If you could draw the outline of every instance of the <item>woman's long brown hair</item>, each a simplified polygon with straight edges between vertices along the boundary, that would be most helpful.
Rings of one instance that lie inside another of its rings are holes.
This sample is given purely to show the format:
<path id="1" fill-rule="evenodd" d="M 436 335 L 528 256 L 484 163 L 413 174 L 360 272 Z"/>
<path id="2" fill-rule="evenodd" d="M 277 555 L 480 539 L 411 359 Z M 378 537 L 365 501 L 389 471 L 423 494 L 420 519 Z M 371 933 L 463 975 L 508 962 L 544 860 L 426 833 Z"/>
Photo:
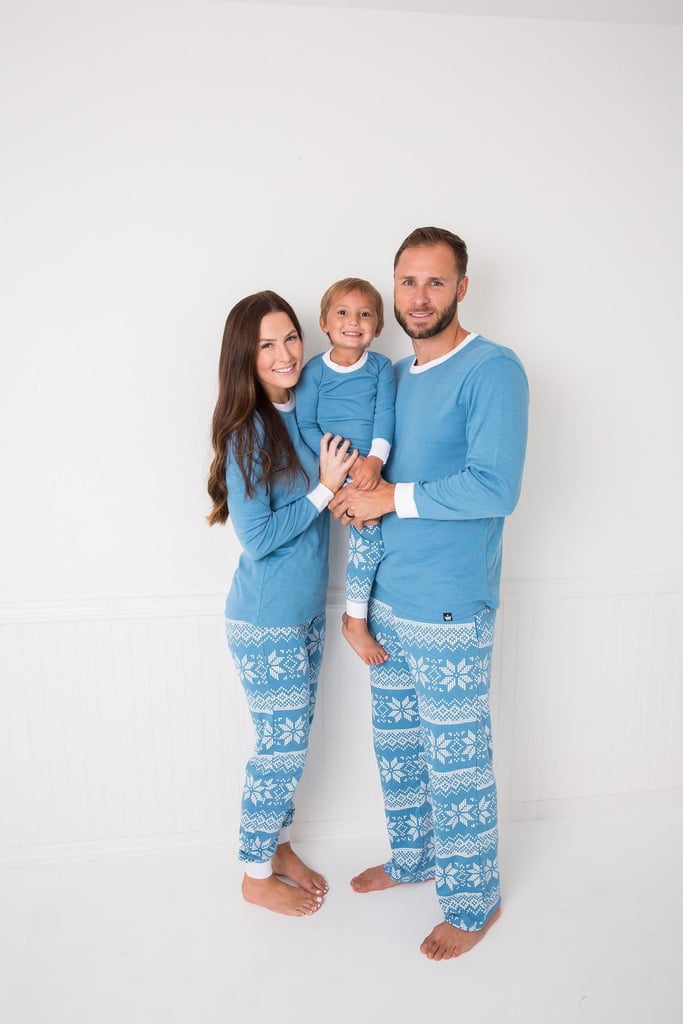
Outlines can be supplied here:
<path id="1" fill-rule="evenodd" d="M 219 362 L 219 391 L 212 422 L 212 439 L 214 455 L 208 478 L 208 492 L 214 505 L 207 518 L 208 524 L 224 523 L 228 517 L 228 493 L 226 477 L 227 446 L 230 445 L 244 481 L 247 497 L 252 497 L 258 484 L 264 483 L 268 490 L 276 473 L 283 473 L 292 481 L 300 474 L 308 481 L 283 421 L 266 394 L 256 375 L 255 369 L 261 321 L 269 313 L 282 312 L 288 315 L 300 338 L 302 334 L 298 318 L 289 304 L 273 291 L 266 290 L 245 297 L 232 308 L 226 320 Z"/>

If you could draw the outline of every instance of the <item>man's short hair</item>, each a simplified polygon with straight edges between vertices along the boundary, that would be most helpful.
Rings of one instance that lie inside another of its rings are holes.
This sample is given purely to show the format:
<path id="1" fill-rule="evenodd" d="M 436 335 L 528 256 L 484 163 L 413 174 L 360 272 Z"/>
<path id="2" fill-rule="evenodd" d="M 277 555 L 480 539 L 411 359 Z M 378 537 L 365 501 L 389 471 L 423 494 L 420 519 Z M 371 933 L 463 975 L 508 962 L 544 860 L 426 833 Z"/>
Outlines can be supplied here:
<path id="1" fill-rule="evenodd" d="M 453 252 L 460 279 L 467 274 L 468 256 L 467 247 L 462 238 L 446 229 L 430 226 L 415 229 L 404 239 L 396 253 L 394 260 L 394 271 L 402 253 L 407 249 L 419 246 L 431 246 L 443 243 L 447 244 Z"/>

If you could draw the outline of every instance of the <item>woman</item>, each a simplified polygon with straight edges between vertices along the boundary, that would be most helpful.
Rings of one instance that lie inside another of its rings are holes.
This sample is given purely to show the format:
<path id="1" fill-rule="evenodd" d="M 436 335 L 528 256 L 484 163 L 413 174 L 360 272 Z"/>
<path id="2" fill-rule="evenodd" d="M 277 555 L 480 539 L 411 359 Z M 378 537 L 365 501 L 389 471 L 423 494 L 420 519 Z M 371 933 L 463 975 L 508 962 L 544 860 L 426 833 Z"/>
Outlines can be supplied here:
<path id="1" fill-rule="evenodd" d="M 294 814 L 292 798 L 303 770 L 323 648 L 328 565 L 329 501 L 342 485 L 358 453 L 348 453 L 349 442 L 327 433 L 320 444 L 320 462 L 306 446 L 296 425 L 294 390 L 303 366 L 303 339 L 299 322 L 290 304 L 270 290 L 244 297 L 228 314 L 219 362 L 219 394 L 213 418 L 214 457 L 207 486 L 214 505 L 208 523 L 226 522 L 229 512 L 243 550 L 226 603 L 226 626 L 229 647 L 242 683 L 256 731 L 256 749 L 247 764 L 242 803 L 239 857 L 246 867 L 241 891 L 246 900 L 290 916 L 310 914 L 319 909 L 328 887 L 324 878 L 301 861 L 290 845 L 287 831 Z M 295 886 L 282 882 L 278 874 L 289 878 Z"/>

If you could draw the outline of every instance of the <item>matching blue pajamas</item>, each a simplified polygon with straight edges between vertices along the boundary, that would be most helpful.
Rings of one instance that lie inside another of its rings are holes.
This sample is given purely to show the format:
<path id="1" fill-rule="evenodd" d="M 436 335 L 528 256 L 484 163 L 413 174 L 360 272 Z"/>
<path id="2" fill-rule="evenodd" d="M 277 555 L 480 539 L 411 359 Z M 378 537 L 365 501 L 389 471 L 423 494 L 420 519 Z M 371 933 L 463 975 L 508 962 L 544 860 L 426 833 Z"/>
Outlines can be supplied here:
<path id="1" fill-rule="evenodd" d="M 513 352 L 472 334 L 452 352 L 419 367 L 412 357 L 398 362 L 395 443 L 385 469 L 385 478 L 395 485 L 395 511 L 382 519 L 385 553 L 377 572 L 370 605 L 369 626 L 391 659 L 371 668 L 374 744 L 383 793 L 391 856 L 384 869 L 396 881 L 407 882 L 433 878 L 446 921 L 464 930 L 480 930 L 500 903 L 498 860 L 496 788 L 493 770 L 489 694 L 495 610 L 498 606 L 503 524 L 518 500 L 526 444 L 528 388 L 523 367 Z"/>
<path id="2" fill-rule="evenodd" d="M 257 484 L 254 494 L 247 498 L 243 477 L 229 444 L 226 470 L 230 519 L 243 549 L 226 602 L 226 629 L 229 648 L 246 696 L 256 735 L 255 749 L 247 764 L 242 800 L 239 857 L 248 872 L 263 878 L 270 873 L 269 864 L 283 833 L 294 817 L 293 797 L 305 763 L 310 728 L 313 718 L 325 633 L 325 610 L 328 576 L 329 516 L 326 506 L 333 494 L 318 482 L 318 459 L 302 440 L 296 420 L 294 398 L 287 405 L 277 406 L 307 477 L 288 482 L 276 475 L 269 489 Z"/>
<path id="3" fill-rule="evenodd" d="M 371 668 L 373 731 L 391 853 L 384 870 L 399 883 L 433 878 L 446 921 L 464 930 L 480 930 L 500 903 L 497 849 L 497 800 L 493 769 L 489 694 L 495 611 L 498 605 L 503 523 L 518 501 L 526 443 L 528 386 L 522 365 L 511 351 L 472 334 L 455 351 L 422 366 L 407 358 L 396 365 L 396 434 L 384 475 L 395 487 L 396 512 L 383 517 L 382 530 L 350 531 L 349 561 L 356 572 L 349 599 L 364 601 L 372 588 L 368 625 L 391 658 Z M 310 482 L 258 492 L 255 501 L 246 499 L 233 461 L 227 460 L 230 513 L 244 550 L 226 605 L 228 641 L 255 726 L 257 745 L 248 763 L 243 794 L 239 857 L 248 864 L 267 865 L 294 813 L 292 798 L 304 766 L 323 650 L 328 537 L 327 496 L 308 486 L 317 476 L 318 439 L 295 421 L 292 403 L 280 409 Z M 320 381 L 310 373 L 307 410 Z M 325 422 L 325 428 L 349 437 L 349 430 Z"/>
<path id="4" fill-rule="evenodd" d="M 340 366 L 332 361 L 329 352 L 313 357 L 304 368 L 297 389 L 297 418 L 302 435 L 312 451 L 318 451 L 322 434 L 330 432 L 351 440 L 351 448 L 357 448 L 360 454 L 376 456 L 386 463 L 393 439 L 395 386 L 392 364 L 386 356 L 367 350 L 353 366 Z M 375 575 L 383 554 L 381 525 L 377 524 L 362 531 L 350 529 L 346 584 L 347 612 L 357 618 L 365 618 Z"/>

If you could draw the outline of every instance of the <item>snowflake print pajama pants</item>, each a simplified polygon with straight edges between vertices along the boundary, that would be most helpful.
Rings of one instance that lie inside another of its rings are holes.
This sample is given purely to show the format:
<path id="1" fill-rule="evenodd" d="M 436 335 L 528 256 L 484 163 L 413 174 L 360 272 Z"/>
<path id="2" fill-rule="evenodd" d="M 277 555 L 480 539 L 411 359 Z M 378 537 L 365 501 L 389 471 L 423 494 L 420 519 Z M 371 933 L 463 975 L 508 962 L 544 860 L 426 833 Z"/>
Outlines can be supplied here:
<path id="1" fill-rule="evenodd" d="M 348 559 L 346 581 L 346 610 L 349 615 L 358 618 L 366 618 L 370 595 L 376 572 L 383 555 L 383 541 L 380 523 L 365 527 L 362 531 L 351 526 L 349 533 Z"/>
<path id="2" fill-rule="evenodd" d="M 277 847 L 281 830 L 288 827 L 294 816 L 293 796 L 304 769 L 310 727 L 312 723 L 325 634 L 325 616 L 321 615 L 309 621 L 295 626 L 264 628 L 226 618 L 228 645 L 243 687 L 256 734 L 255 750 L 247 762 L 241 812 L 239 859 L 250 864 L 268 864 Z"/>
<path id="3" fill-rule="evenodd" d="M 463 930 L 480 930 L 500 903 L 497 839 L 496 785 L 493 772 L 489 701 L 489 688 L 495 611 L 485 608 L 467 623 L 425 623 L 396 618 L 388 605 L 373 599 L 370 603 L 370 629 L 391 656 L 387 662 L 371 668 L 374 745 L 383 793 L 392 858 L 383 866 L 391 878 L 403 883 L 435 878 L 437 894 L 447 921 Z"/>

